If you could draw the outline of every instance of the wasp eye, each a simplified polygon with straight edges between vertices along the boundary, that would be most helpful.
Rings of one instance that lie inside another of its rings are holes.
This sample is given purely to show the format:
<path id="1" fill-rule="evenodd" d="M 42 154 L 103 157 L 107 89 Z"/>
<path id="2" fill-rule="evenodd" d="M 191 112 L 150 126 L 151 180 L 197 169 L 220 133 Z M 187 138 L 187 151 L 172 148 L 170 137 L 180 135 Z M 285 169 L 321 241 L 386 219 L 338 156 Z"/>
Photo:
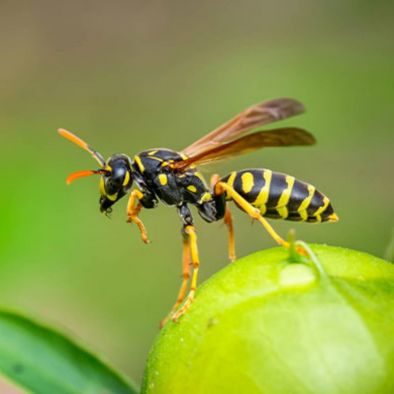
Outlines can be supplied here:
<path id="1" fill-rule="evenodd" d="M 123 182 L 124 176 L 125 178 L 126 170 L 124 167 L 117 167 L 113 170 L 112 175 L 113 179 L 120 180 Z"/>

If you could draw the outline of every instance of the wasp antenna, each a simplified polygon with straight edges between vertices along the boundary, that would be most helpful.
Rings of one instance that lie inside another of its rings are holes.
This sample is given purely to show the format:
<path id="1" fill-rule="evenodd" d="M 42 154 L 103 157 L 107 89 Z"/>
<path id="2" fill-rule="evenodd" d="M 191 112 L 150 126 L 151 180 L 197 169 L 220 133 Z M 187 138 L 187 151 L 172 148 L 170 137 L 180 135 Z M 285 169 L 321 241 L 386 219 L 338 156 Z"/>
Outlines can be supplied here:
<path id="1" fill-rule="evenodd" d="M 82 171 L 77 171 L 70 174 L 66 179 L 66 183 L 69 185 L 76 180 L 80 178 L 98 174 L 101 174 L 105 172 L 106 171 L 98 170 L 80 170 Z"/>
<path id="2" fill-rule="evenodd" d="M 87 143 L 77 136 L 69 131 L 61 128 L 60 129 L 59 127 L 58 132 L 62 137 L 67 139 L 91 154 L 95 160 L 99 163 L 101 167 L 105 167 L 105 160 L 101 154 L 89 146 Z"/>

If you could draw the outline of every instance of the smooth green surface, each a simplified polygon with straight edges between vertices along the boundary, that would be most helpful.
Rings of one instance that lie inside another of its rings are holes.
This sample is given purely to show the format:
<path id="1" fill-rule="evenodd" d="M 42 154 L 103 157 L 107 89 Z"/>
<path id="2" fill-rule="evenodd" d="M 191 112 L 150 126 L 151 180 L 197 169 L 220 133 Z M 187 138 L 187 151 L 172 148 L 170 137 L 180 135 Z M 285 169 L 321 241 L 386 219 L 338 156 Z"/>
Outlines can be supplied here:
<path id="1" fill-rule="evenodd" d="M 230 265 L 202 285 L 191 308 L 178 324 L 169 323 L 158 336 L 149 356 L 142 391 L 147 394 L 176 393 L 232 393 L 265 394 L 288 393 L 351 394 L 392 393 L 394 389 L 394 265 L 367 254 L 342 248 L 314 245 L 313 250 L 329 276 L 320 278 L 313 266 L 288 262 L 288 251 L 278 248 L 252 254 Z"/>
<path id="2" fill-rule="evenodd" d="M 65 337 L 51 329 L 15 313 L 2 310 L 0 314 L 0 371 L 2 375 L 6 376 L 12 381 L 34 393 L 46 394 L 136 394 L 137 390 L 128 382 L 103 362 Z"/>

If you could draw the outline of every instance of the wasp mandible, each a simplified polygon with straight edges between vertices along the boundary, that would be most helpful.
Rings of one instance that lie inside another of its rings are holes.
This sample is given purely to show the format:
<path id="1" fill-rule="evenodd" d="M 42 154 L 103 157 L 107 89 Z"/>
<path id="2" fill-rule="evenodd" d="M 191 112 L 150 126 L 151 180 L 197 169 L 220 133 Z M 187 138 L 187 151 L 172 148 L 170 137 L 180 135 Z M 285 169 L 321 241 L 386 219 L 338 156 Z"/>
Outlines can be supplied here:
<path id="1" fill-rule="evenodd" d="M 128 222 L 136 224 L 145 243 L 149 243 L 146 229 L 138 214 L 142 208 L 150 209 L 156 207 L 160 201 L 175 206 L 182 221 L 183 247 L 183 278 L 176 302 L 164 322 L 171 317 L 175 322 L 188 310 L 195 296 L 200 261 L 198 252 L 196 232 L 192 215 L 189 206 L 193 205 L 204 220 L 209 223 L 223 219 L 229 231 L 229 244 L 228 251 L 230 260 L 235 260 L 235 247 L 232 217 L 227 202 L 232 201 L 252 218 L 258 221 L 278 244 L 288 248 L 289 244 L 275 232 L 266 218 L 308 222 L 336 222 L 338 218 L 328 198 L 313 186 L 288 175 L 261 168 L 246 169 L 234 171 L 223 177 L 213 175 L 209 186 L 197 168 L 198 166 L 250 152 L 263 147 L 292 146 L 313 145 L 316 139 L 308 132 L 300 128 L 288 127 L 255 132 L 247 135 L 252 129 L 294 116 L 304 112 L 304 107 L 299 101 L 288 98 L 280 98 L 253 105 L 213 131 L 179 152 L 170 149 L 160 148 L 149 149 L 137 154 L 132 158 L 125 154 L 115 154 L 105 160 L 101 154 L 71 132 L 59 128 L 59 134 L 90 153 L 100 166 L 97 170 L 87 170 L 74 172 L 66 178 L 68 184 L 79 178 L 96 174 L 100 175 L 100 211 L 108 214 L 115 203 L 128 194 L 127 214 Z M 191 277 L 190 290 L 186 292 Z M 131 191 L 133 182 L 137 187 Z"/>

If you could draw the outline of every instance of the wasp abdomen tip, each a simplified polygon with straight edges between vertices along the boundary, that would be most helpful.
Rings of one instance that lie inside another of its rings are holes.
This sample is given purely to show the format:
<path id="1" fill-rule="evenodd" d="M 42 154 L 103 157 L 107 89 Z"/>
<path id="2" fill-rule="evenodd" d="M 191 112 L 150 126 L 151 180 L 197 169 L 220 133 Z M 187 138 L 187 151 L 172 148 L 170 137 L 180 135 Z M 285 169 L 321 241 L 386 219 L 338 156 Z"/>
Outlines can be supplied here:
<path id="1" fill-rule="evenodd" d="M 332 214 L 328 217 L 328 220 L 331 222 L 338 222 L 339 220 L 339 218 L 337 214 L 334 213 Z"/>

